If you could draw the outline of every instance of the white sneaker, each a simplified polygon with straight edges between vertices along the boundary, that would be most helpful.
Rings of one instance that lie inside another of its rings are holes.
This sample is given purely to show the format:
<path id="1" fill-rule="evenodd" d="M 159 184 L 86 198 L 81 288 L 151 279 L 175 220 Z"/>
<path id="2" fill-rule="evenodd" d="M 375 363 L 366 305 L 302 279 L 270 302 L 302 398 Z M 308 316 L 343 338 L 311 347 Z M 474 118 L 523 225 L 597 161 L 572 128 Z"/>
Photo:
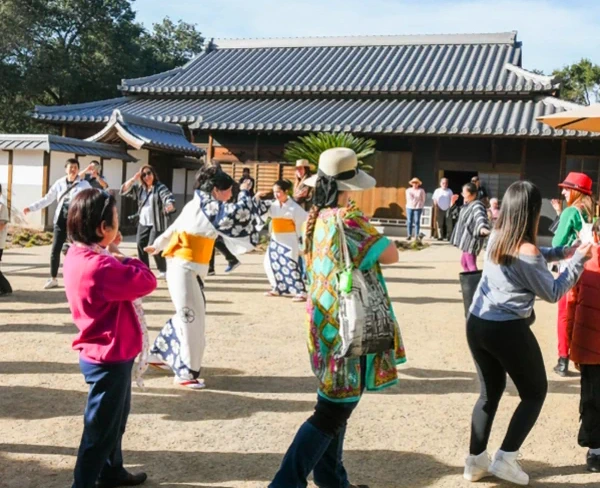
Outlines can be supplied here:
<path id="1" fill-rule="evenodd" d="M 521 455 L 519 451 L 513 452 L 505 452 L 501 450 L 498 450 L 489 469 L 492 474 L 501 479 L 520 485 L 528 485 L 529 481 L 529 476 L 523 470 L 519 462 Z"/>
<path id="2" fill-rule="evenodd" d="M 164 272 L 159 272 L 158 274 L 158 278 L 161 279 L 166 279 L 166 273 Z"/>
<path id="3" fill-rule="evenodd" d="M 470 455 L 466 458 L 463 478 L 469 481 L 475 482 L 492 475 L 489 471 L 490 463 L 490 457 L 487 451 L 485 451 L 478 455 Z"/>
<path id="4" fill-rule="evenodd" d="M 58 280 L 55 278 L 50 278 L 46 283 L 43 288 L 47 290 L 50 289 L 57 288 L 58 286 Z"/>

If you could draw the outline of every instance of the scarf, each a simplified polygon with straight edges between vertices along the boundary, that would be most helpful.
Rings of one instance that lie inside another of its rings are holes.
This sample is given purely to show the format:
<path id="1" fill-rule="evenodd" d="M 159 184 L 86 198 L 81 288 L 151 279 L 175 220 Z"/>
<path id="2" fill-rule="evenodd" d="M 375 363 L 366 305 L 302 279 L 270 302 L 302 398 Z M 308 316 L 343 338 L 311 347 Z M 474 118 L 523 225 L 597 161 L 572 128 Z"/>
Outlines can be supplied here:
<path id="1" fill-rule="evenodd" d="M 351 179 L 358 174 L 358 168 L 331 176 L 327 175 L 320 170 L 318 172 L 318 176 L 315 187 L 315 191 L 313 201 L 314 205 L 320 208 L 333 207 L 337 206 L 339 191 L 337 182 Z"/>

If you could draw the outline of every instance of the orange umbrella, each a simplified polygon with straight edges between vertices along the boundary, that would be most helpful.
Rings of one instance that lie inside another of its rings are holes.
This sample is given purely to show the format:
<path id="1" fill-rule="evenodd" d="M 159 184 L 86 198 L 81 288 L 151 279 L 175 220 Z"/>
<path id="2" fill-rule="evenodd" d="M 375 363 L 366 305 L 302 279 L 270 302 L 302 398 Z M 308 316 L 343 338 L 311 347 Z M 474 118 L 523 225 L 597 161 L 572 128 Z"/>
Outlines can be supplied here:
<path id="1" fill-rule="evenodd" d="M 556 129 L 596 132 L 600 132 L 600 103 L 568 111 L 561 112 L 550 115 L 538 117 L 537 120 Z"/>

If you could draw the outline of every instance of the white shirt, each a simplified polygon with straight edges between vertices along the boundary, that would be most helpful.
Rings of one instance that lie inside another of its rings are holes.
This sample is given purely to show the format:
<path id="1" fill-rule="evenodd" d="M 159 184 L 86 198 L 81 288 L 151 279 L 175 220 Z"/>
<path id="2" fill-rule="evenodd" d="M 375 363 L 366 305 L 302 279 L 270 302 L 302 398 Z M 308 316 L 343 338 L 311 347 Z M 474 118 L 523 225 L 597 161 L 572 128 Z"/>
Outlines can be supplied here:
<path id="1" fill-rule="evenodd" d="M 0 250 L 4 249 L 6 242 L 8 230 L 8 224 L 9 219 L 8 212 L 8 208 L 3 198 L 0 196 L 0 223 L 5 222 L 7 225 L 4 226 L 4 229 L 0 230 Z"/>
<path id="2" fill-rule="evenodd" d="M 61 212 L 64 201 L 71 201 L 80 191 L 92 188 L 88 182 L 77 177 L 76 178 L 74 185 L 68 194 L 64 194 L 69 186 L 66 176 L 56 181 L 49 190 L 47 194 L 41 199 L 29 206 L 29 210 L 33 212 L 47 207 L 57 200 L 59 200 L 54 216 L 53 222 L 56 223 Z"/>
<path id="3" fill-rule="evenodd" d="M 439 188 L 435 190 L 432 198 L 436 202 L 438 207 L 443 211 L 448 210 L 451 206 L 451 201 L 453 194 L 452 190 L 448 188 L 444 189 L 443 188 Z"/>
<path id="4" fill-rule="evenodd" d="M 145 200 L 144 206 L 140 209 L 139 216 L 139 224 L 145 226 L 154 226 L 154 217 L 153 212 L 152 201 L 154 197 L 154 192 L 152 191 L 149 196 L 145 191 L 141 193 L 142 202 Z"/>

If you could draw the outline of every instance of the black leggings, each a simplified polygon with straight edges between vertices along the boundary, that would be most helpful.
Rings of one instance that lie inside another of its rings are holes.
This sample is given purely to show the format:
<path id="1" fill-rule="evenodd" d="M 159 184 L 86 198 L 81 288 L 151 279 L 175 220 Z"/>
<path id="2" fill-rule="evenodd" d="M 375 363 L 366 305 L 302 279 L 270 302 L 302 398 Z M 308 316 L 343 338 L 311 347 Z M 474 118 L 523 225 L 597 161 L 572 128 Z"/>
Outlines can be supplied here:
<path id="1" fill-rule="evenodd" d="M 0 294 L 8 294 L 13 292 L 12 288 L 10 284 L 0 269 Z M 3 249 L 0 248 L 0 264 L 1 264 L 3 252 Z"/>
<path id="2" fill-rule="evenodd" d="M 148 254 L 144 250 L 144 248 L 152 244 L 158 236 L 154 226 L 145 226 L 140 224 L 138 225 L 136 238 L 138 255 L 139 259 L 149 267 L 150 267 Z M 153 256 L 156 266 L 159 271 L 164 273 L 167 269 L 166 260 L 160 253 Z"/>
<path id="3" fill-rule="evenodd" d="M 478 455 L 486 450 L 494 418 L 502 395 L 506 385 L 506 373 L 510 376 L 518 391 L 521 401 L 512 418 L 505 438 L 500 449 L 506 452 L 518 451 L 536 422 L 542 408 L 547 392 L 547 379 L 542 355 L 537 341 L 526 320 L 520 320 L 500 322 L 487 321 L 470 315 L 467 322 L 467 340 L 474 359 L 480 381 L 481 394 L 473 410 L 470 449 L 471 454 Z"/>
<path id="4" fill-rule="evenodd" d="M 60 218 L 54 225 L 53 239 L 52 243 L 50 265 L 51 263 L 51 278 L 57 278 L 60 265 L 60 258 L 63 246 L 67 239 L 66 219 Z"/>

